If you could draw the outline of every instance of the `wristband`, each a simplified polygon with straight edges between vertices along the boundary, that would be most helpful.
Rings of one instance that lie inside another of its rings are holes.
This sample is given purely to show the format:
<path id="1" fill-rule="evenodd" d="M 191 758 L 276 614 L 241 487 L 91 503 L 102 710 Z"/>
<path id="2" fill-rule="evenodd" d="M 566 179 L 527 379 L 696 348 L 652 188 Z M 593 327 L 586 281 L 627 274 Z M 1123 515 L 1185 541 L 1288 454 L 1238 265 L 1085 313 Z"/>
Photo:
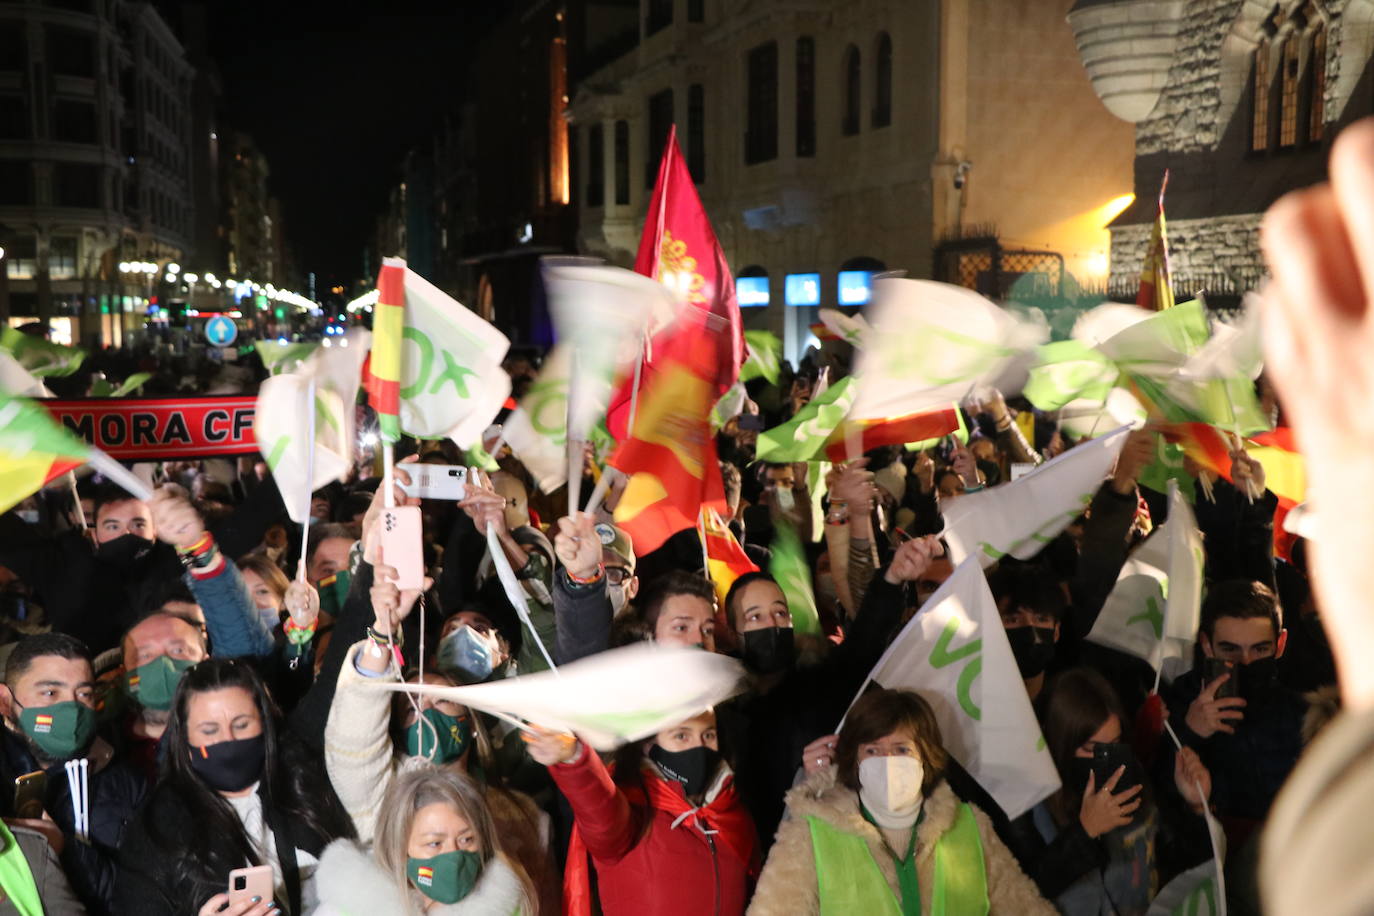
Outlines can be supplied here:
<path id="1" fill-rule="evenodd" d="M 303 646 L 310 642 L 314 636 L 318 625 L 318 617 L 307 626 L 301 626 L 296 623 L 293 617 L 288 616 L 283 626 L 283 632 L 288 641 L 297 646 Z"/>
<path id="2" fill-rule="evenodd" d="M 401 633 L 390 635 L 379 634 L 372 626 L 368 626 L 365 631 L 368 639 L 377 644 L 382 645 L 399 647 L 403 645 L 403 637 Z"/>
<path id="3" fill-rule="evenodd" d="M 565 568 L 565 573 L 570 581 L 575 584 L 584 586 L 593 584 L 599 581 L 604 575 L 604 565 L 599 563 L 595 571 L 592 576 L 585 578 L 577 576 Z"/>
<path id="4" fill-rule="evenodd" d="M 214 544 L 214 539 L 208 531 L 204 531 L 199 539 L 189 546 L 176 548 L 178 552 L 184 555 L 199 555 L 208 551 Z"/>

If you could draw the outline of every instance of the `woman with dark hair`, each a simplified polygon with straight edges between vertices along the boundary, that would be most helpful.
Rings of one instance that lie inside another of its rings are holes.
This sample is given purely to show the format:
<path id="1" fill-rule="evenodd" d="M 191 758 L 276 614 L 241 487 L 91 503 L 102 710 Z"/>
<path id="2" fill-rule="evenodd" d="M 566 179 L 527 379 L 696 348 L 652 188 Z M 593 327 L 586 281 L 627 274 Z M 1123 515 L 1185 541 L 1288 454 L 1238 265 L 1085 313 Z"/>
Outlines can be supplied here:
<path id="1" fill-rule="evenodd" d="M 600 910 L 606 916 L 692 916 L 705 913 L 733 916 L 742 914 L 758 869 L 755 826 L 734 788 L 732 769 L 721 756 L 714 711 L 708 710 L 649 739 L 620 748 L 609 771 L 596 753 L 570 735 L 541 731 L 536 738 L 524 733 L 532 758 L 545 765 L 571 806 L 576 822 L 568 854 L 564 880 L 564 913 L 568 916 L 586 916 L 596 910 L 587 855 L 595 867 Z"/>
<path id="2" fill-rule="evenodd" d="M 1009 835 L 1018 859 L 1045 895 L 1070 916 L 1096 916 L 1100 913 L 1145 914 L 1157 889 L 1171 877 L 1211 856 L 1202 807 L 1210 793 L 1211 777 L 1196 753 L 1186 747 L 1175 759 L 1172 785 L 1159 792 L 1123 738 L 1124 714 L 1110 684 L 1093 669 L 1079 668 L 1061 672 L 1045 688 L 1037 702 L 1044 739 L 1062 779 L 1061 790 L 1010 824 Z"/>
<path id="3" fill-rule="evenodd" d="M 838 735 L 835 764 L 787 794 L 789 816 L 780 826 L 748 913 L 763 916 L 851 912 L 865 916 L 912 916 L 937 911 L 948 914 L 1001 914 L 1031 916 L 1055 914 L 996 835 L 985 813 L 957 798 L 942 777 L 947 761 L 935 715 L 925 700 L 912 691 L 872 689 L 852 706 Z"/>
<path id="4" fill-rule="evenodd" d="M 115 894 L 119 911 L 142 916 L 189 914 L 228 916 L 263 916 L 280 911 L 299 916 L 315 905 L 313 872 L 323 848 L 334 839 L 352 835 L 352 829 L 330 787 L 320 762 L 310 759 L 282 729 L 280 715 L 257 674 L 242 660 L 211 658 L 187 670 L 177 687 L 165 736 L 159 782 L 126 833 L 120 852 L 121 870 Z M 226 907 L 229 873 L 236 868 L 271 865 L 275 899 Z"/>

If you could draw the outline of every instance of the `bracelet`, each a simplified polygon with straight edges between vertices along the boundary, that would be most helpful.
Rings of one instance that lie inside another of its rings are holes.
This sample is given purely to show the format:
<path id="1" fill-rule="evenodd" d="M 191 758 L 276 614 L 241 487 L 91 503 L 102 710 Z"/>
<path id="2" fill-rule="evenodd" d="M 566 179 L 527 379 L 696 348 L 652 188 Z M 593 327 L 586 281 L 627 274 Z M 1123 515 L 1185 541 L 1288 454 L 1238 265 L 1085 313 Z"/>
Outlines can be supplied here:
<path id="1" fill-rule="evenodd" d="M 215 543 L 212 535 L 207 531 L 202 533 L 201 537 L 194 543 L 186 547 L 180 547 L 176 548 L 178 552 L 184 555 L 196 556 L 207 552 Z"/>
<path id="2" fill-rule="evenodd" d="M 565 568 L 565 573 L 571 582 L 578 585 L 590 585 L 599 581 L 604 576 L 604 565 L 599 563 L 596 570 L 592 576 L 585 578 L 577 576 Z"/>
<path id="3" fill-rule="evenodd" d="M 288 616 L 283 626 L 283 632 L 288 641 L 297 646 L 304 646 L 314 637 L 318 624 L 318 617 L 307 626 L 298 625 L 293 617 Z"/>
<path id="4" fill-rule="evenodd" d="M 379 634 L 372 626 L 368 626 L 365 631 L 368 639 L 377 645 L 394 646 L 399 647 L 403 645 L 403 637 L 401 633 L 391 634 Z"/>
<path id="5" fill-rule="evenodd" d="M 183 553 L 179 558 L 184 566 L 193 573 L 207 568 L 213 565 L 220 556 L 220 552 L 216 544 L 211 540 L 208 547 L 198 553 Z"/>

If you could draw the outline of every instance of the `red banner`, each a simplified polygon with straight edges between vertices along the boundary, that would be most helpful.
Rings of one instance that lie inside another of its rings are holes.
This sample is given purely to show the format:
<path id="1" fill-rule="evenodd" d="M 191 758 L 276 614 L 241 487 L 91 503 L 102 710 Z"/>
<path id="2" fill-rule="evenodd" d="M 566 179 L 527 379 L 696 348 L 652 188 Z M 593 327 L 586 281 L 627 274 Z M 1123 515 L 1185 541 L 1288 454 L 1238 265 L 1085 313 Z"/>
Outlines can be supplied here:
<path id="1" fill-rule="evenodd" d="M 256 396 L 212 396 L 208 397 L 149 398 L 40 399 L 35 402 L 44 407 L 69 431 L 117 459 L 127 461 L 149 461 L 237 456 L 259 452 L 253 428 Z"/>

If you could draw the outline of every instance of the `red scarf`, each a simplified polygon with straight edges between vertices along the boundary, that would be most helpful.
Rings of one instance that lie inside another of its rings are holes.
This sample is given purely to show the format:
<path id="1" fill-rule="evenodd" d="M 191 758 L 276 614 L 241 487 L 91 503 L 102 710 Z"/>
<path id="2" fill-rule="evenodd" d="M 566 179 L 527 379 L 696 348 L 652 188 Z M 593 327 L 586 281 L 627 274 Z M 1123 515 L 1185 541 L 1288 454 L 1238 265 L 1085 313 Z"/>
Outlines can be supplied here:
<path id="1" fill-rule="evenodd" d="M 700 808 L 694 808 L 682 793 L 678 783 L 671 784 L 651 769 L 646 768 L 643 775 L 648 794 L 638 787 L 618 787 L 632 807 L 648 807 L 669 814 L 674 820 L 685 815 L 677 827 L 714 831 L 720 848 L 728 849 L 739 861 L 746 863 L 749 877 L 755 878 L 759 871 L 756 847 L 756 829 L 749 814 L 740 801 L 731 775 L 713 800 Z M 588 853 L 575 824 L 571 834 L 564 879 L 563 898 L 565 916 L 589 916 L 593 911 Z"/>

